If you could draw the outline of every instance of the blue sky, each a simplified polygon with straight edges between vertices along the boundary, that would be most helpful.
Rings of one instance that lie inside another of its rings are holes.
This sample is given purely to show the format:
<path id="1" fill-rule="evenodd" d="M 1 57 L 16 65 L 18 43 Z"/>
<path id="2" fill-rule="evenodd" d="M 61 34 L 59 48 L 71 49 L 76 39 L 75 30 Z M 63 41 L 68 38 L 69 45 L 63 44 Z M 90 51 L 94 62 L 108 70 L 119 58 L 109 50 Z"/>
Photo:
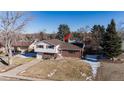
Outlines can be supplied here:
<path id="1" fill-rule="evenodd" d="M 111 22 L 109 21 L 113 18 L 116 22 L 117 25 L 121 23 L 122 22 L 124 22 L 124 12 L 120 11 L 122 12 L 116 11 L 36 11 L 32 12 L 29 12 L 29 15 L 34 17 L 33 18 L 32 21 L 29 22 L 25 30 L 26 33 L 33 33 L 41 31 L 45 29 L 47 30 L 44 32 L 50 33 L 59 31 L 58 30 L 59 23 L 60 24 L 68 24 L 71 30 L 71 31 L 75 31 L 79 28 L 83 27 L 88 26 L 92 27 L 94 24 L 98 24 L 106 26 L 107 26 L 107 24 Z"/>

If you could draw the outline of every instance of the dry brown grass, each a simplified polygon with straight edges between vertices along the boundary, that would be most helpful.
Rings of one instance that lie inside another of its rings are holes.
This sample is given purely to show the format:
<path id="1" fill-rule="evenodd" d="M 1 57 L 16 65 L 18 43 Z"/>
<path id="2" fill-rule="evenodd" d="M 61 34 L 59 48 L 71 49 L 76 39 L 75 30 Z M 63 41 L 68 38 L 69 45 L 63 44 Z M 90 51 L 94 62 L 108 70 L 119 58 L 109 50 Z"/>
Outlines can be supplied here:
<path id="1" fill-rule="evenodd" d="M 20 75 L 31 77 L 39 78 L 43 79 L 58 80 L 86 80 L 87 75 L 88 76 L 91 76 L 92 75 L 90 66 L 86 63 L 82 62 L 83 61 L 79 59 L 69 58 L 64 58 L 66 59 L 61 60 L 63 59 L 59 60 L 45 60 L 40 63 L 37 64 L 28 69 L 23 73 L 20 73 Z M 81 73 L 84 74 L 82 77 Z"/>
<path id="2" fill-rule="evenodd" d="M 96 80 L 103 81 L 119 81 L 124 80 L 124 63 L 116 64 L 107 62 L 103 62 L 102 61 L 101 66 L 98 70 L 98 74 Z"/>
<path id="3" fill-rule="evenodd" d="M 25 58 L 17 57 L 13 57 L 13 64 L 18 65 L 24 64 L 25 63 L 30 62 L 35 58 Z"/>

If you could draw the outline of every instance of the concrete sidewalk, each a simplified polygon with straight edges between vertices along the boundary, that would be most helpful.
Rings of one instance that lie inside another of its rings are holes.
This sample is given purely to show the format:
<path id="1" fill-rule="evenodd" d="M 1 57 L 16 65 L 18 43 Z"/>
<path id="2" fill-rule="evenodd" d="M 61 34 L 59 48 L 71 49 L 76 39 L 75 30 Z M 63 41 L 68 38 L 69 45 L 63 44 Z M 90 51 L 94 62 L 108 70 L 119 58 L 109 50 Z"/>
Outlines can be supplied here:
<path id="1" fill-rule="evenodd" d="M 37 81 L 38 79 L 38 81 L 43 79 L 32 78 L 30 77 L 19 76 L 18 73 L 25 71 L 25 70 L 34 65 L 40 62 L 40 60 L 36 59 L 32 60 L 34 61 L 29 62 L 17 67 L 10 70 L 6 72 L 0 73 L 0 77 L 14 78 L 16 78 L 22 80 L 30 80 Z"/>

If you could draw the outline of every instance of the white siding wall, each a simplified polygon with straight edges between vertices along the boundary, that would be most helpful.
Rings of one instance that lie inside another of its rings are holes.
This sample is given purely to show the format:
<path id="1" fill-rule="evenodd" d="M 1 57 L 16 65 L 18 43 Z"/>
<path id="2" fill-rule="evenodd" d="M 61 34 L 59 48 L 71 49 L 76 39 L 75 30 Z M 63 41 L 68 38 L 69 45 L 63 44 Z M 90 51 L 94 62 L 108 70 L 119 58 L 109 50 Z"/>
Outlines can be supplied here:
<path id="1" fill-rule="evenodd" d="M 42 53 L 37 53 L 37 59 L 42 59 Z"/>
<path id="2" fill-rule="evenodd" d="M 51 44 L 45 43 L 41 41 L 42 42 L 39 42 L 37 43 L 35 48 L 34 49 L 35 52 L 41 52 L 45 53 L 43 52 L 48 53 L 58 53 L 58 51 L 59 45 L 55 46 L 53 49 L 49 48 L 46 47 Z M 43 48 L 38 48 L 37 45 L 43 45 L 45 47 Z"/>

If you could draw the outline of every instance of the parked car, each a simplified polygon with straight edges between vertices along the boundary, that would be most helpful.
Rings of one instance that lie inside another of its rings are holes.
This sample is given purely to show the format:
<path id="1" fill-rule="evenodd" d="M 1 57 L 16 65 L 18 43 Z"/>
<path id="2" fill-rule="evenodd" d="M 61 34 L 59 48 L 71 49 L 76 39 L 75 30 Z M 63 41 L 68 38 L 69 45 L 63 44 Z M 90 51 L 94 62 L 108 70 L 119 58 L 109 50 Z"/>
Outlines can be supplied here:
<path id="1" fill-rule="evenodd" d="M 99 58 L 99 55 L 87 55 L 86 54 L 85 59 L 90 61 L 97 62 Z"/>
<path id="2" fill-rule="evenodd" d="M 28 57 L 36 57 L 37 53 L 35 52 L 31 52 L 27 53 L 28 52 L 24 53 L 21 55 Z"/>

